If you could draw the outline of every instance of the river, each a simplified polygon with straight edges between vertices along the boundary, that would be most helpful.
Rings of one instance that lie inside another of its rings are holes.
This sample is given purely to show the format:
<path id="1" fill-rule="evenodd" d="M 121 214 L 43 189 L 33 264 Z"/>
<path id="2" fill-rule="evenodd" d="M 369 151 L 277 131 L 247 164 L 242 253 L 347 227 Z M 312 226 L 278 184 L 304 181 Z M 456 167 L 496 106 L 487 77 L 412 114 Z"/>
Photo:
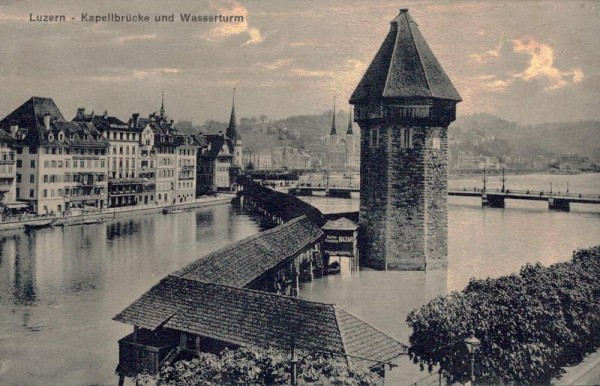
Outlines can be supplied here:
<path id="1" fill-rule="evenodd" d="M 155 214 L 115 220 L 102 224 L 40 230 L 31 232 L 16 231 L 0 233 L 0 384 L 80 385 L 117 383 L 114 373 L 118 358 L 117 340 L 131 331 L 132 327 L 111 321 L 112 317 L 167 274 L 208 253 L 271 226 L 255 215 L 243 213 L 226 204 L 173 215 Z M 505 209 L 482 208 L 476 198 L 449 197 L 449 266 L 447 272 L 378 272 L 365 270 L 351 276 L 331 276 L 303 285 L 301 296 L 307 299 L 334 302 L 404 342 L 408 342 L 409 331 L 404 321 L 406 314 L 433 296 L 452 290 L 461 290 L 471 277 L 493 277 L 517 271 L 526 262 L 540 262 L 547 264 L 568 259 L 573 249 L 591 246 L 600 243 L 600 206 L 574 205 L 570 213 L 548 211 L 545 202 L 508 201 Z M 512 189 L 544 187 L 551 181 L 557 191 L 569 182 L 570 192 L 600 193 L 599 175 L 585 174 L 564 176 L 553 175 L 508 176 L 507 186 Z M 421 376 L 416 367 L 403 366 L 390 374 L 407 383 Z M 479 181 L 479 177 L 451 179 L 450 186 L 469 187 Z M 356 200 L 339 199 L 334 201 L 323 198 L 326 206 L 356 206 Z"/>

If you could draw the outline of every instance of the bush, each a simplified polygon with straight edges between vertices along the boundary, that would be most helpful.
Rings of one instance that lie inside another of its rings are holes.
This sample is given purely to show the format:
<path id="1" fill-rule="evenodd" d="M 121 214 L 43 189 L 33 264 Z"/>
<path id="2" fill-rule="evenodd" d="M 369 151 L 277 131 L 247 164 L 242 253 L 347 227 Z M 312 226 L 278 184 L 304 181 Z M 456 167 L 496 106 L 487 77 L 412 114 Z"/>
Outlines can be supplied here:
<path id="1" fill-rule="evenodd" d="M 173 365 L 165 366 L 156 377 L 145 375 L 141 375 L 136 378 L 137 385 L 192 385 L 205 386 L 228 385 L 291 385 L 291 367 L 289 361 L 289 355 L 270 349 L 264 350 L 242 347 L 236 350 L 226 349 L 219 355 L 201 353 L 198 358 L 178 361 Z M 332 357 L 321 355 L 312 355 L 297 365 L 298 385 L 316 384 L 321 385 L 344 385 L 367 386 L 375 384 L 376 376 L 367 370 L 351 370 L 343 357 Z M 299 352 L 298 358 L 302 358 L 305 354 Z"/>
<path id="2" fill-rule="evenodd" d="M 413 330 L 410 340 L 409 354 L 414 362 L 431 371 L 438 365 L 452 382 L 464 382 L 470 378 L 470 356 L 464 343 L 472 328 L 482 344 L 476 354 L 475 371 L 477 381 L 485 383 L 548 383 L 551 378 L 560 374 L 563 367 L 580 362 L 584 355 L 600 347 L 600 245 L 592 248 L 575 252 L 571 261 L 545 267 L 540 264 L 524 266 L 518 274 L 493 279 L 479 280 L 472 279 L 463 292 L 454 292 L 445 297 L 439 297 L 408 315 L 407 322 Z"/>

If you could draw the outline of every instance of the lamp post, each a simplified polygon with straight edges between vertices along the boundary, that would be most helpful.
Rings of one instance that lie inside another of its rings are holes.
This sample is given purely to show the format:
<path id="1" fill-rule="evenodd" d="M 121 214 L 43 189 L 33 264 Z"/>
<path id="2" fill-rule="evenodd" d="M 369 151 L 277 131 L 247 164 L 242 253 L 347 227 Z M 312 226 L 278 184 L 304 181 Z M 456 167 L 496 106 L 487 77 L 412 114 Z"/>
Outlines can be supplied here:
<path id="1" fill-rule="evenodd" d="M 470 335 L 466 340 L 465 338 L 465 343 L 469 352 L 471 355 L 471 372 L 470 376 L 471 380 L 471 385 L 474 385 L 474 379 L 475 381 L 474 372 L 474 361 L 475 353 L 480 345 L 481 344 L 480 340 L 475 337 L 474 335 L 474 331 L 472 330 L 470 331 Z"/>

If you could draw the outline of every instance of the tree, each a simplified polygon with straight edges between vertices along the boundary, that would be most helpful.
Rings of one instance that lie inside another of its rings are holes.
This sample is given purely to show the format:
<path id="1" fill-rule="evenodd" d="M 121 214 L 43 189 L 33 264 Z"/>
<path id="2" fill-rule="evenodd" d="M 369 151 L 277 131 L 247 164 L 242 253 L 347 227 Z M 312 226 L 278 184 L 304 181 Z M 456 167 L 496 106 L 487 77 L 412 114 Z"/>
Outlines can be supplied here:
<path id="1" fill-rule="evenodd" d="M 409 354 L 414 361 L 430 371 L 438 365 L 451 381 L 465 382 L 470 376 L 470 355 L 467 351 L 464 342 L 472 328 L 482 343 L 476 357 L 476 376 L 482 383 L 538 383 L 545 384 L 562 372 L 562 367 L 578 363 L 584 354 L 600 348 L 600 245 L 591 249 L 576 251 L 571 261 L 545 267 L 540 264 L 524 266 L 518 275 L 511 275 L 496 279 L 472 280 L 463 292 L 455 292 L 445 297 L 439 297 L 408 315 L 407 321 L 413 332 L 410 338 Z"/>
<path id="2" fill-rule="evenodd" d="M 139 375 L 135 380 L 140 385 L 155 385 L 159 386 L 168 385 L 197 385 L 201 386 L 232 385 L 291 385 L 291 367 L 289 355 L 273 349 L 257 349 L 245 347 L 235 349 L 226 349 L 218 355 L 206 353 L 200 353 L 198 357 L 190 360 L 182 360 L 163 368 L 157 376 Z M 375 384 L 376 376 L 368 370 L 357 370 L 349 368 L 344 358 L 339 356 L 332 357 L 321 354 L 307 355 L 299 351 L 299 358 L 306 358 L 298 364 L 298 385 L 308 385 L 312 384 L 327 385 L 345 385 L 366 386 Z"/>

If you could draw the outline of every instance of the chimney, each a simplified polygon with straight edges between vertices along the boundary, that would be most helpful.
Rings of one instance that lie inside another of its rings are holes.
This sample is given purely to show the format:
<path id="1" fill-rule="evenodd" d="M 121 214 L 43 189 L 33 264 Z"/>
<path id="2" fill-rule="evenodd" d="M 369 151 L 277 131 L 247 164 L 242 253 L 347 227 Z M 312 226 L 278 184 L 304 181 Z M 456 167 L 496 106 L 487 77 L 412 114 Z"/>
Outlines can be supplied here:
<path id="1" fill-rule="evenodd" d="M 225 136 L 223 132 L 221 131 L 219 131 L 219 135 L 223 137 Z"/>
<path id="2" fill-rule="evenodd" d="M 171 118 L 170 123 L 170 124 L 172 128 L 174 124 L 174 120 L 172 119 Z"/>
<path id="3" fill-rule="evenodd" d="M 105 110 L 103 117 L 106 118 L 107 118 L 108 114 L 107 115 L 107 110 Z"/>
<path id="4" fill-rule="evenodd" d="M 79 118 L 83 118 L 85 115 L 85 108 L 78 108 L 77 111 L 77 117 Z"/>
<path id="5" fill-rule="evenodd" d="M 10 131 L 13 136 L 16 136 L 19 127 L 17 123 L 12 123 L 10 127 Z"/>
<path id="6" fill-rule="evenodd" d="M 44 125 L 46 130 L 50 130 L 50 115 L 49 113 L 45 113 L 44 116 Z"/>
<path id="7" fill-rule="evenodd" d="M 133 126 L 137 128 L 140 114 L 138 113 L 134 113 L 132 114 L 133 122 Z"/>

